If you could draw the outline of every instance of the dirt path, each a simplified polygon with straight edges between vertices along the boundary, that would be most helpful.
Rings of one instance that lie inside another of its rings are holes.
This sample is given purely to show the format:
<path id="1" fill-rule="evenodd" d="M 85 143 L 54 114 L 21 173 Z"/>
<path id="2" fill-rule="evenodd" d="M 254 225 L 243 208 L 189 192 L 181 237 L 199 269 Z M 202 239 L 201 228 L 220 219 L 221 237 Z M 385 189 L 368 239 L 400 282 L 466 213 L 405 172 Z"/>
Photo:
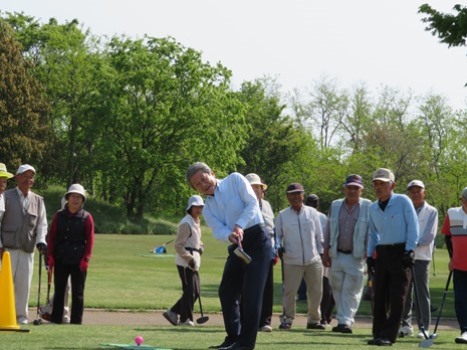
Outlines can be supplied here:
<path id="1" fill-rule="evenodd" d="M 85 309 L 83 320 L 83 324 L 100 325 L 142 325 L 165 326 L 170 325 L 168 321 L 163 317 L 162 312 L 157 310 L 138 312 L 124 310 L 114 311 L 109 311 L 97 309 Z M 209 317 L 209 321 L 203 325 L 198 326 L 223 326 L 223 320 L 221 313 L 212 313 L 204 315 Z M 441 319 L 438 329 L 458 329 L 458 325 L 456 319 Z M 372 321 L 370 317 L 357 317 L 356 322 L 353 327 L 360 328 L 371 328 Z M 294 321 L 294 327 L 306 327 L 306 316 L 300 313 Z M 272 324 L 273 329 L 277 329 L 279 325 L 279 315 L 275 314 L 273 317 Z M 36 309 L 31 308 L 29 314 L 29 320 L 32 324 L 36 316 Z M 331 326 L 326 327 L 329 329 L 337 324 L 336 320 L 333 320 Z M 195 320 L 201 315 L 195 314 Z M 433 326 L 437 319 L 433 318 Z"/>

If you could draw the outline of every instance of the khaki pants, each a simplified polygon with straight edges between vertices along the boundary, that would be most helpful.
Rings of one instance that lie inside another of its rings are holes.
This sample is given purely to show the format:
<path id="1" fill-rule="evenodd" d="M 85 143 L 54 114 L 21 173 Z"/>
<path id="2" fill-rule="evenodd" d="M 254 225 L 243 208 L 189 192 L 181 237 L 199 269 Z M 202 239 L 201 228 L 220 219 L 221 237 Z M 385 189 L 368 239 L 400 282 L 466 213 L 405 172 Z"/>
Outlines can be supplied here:
<path id="1" fill-rule="evenodd" d="M 319 260 L 308 265 L 292 265 L 284 263 L 284 287 L 283 306 L 285 319 L 287 323 L 292 324 L 296 311 L 296 304 L 295 297 L 302 279 L 303 278 L 305 280 L 307 288 L 307 295 L 308 311 L 307 315 L 308 319 L 308 323 L 319 323 L 321 318 L 320 307 L 322 296 L 322 284 L 323 268 L 321 260 Z"/>

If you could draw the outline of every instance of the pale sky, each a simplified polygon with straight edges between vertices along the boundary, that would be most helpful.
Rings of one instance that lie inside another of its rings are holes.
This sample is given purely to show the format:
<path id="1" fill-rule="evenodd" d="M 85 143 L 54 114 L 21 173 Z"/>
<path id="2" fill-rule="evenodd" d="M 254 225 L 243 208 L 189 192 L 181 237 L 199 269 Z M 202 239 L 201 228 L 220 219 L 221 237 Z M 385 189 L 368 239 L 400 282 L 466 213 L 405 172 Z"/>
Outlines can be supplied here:
<path id="1" fill-rule="evenodd" d="M 125 35 L 140 39 L 145 34 L 155 37 L 172 37 L 184 46 L 203 52 L 203 60 L 213 64 L 220 62 L 232 71 L 234 86 L 239 86 L 242 81 L 270 76 L 276 77 L 284 93 L 296 88 L 308 88 L 325 76 L 335 79 L 339 88 L 349 88 L 364 82 L 372 93 L 376 94 L 383 85 L 405 92 L 411 90 L 417 97 L 432 93 L 443 95 L 453 108 L 467 108 L 467 88 L 463 87 L 467 80 L 467 48 L 450 48 L 426 31 L 417 7 L 426 2 L 439 11 L 450 12 L 454 4 L 461 1 L 439 0 L 256 0 L 132 0 L 1 0 L 0 9 L 4 12 L 23 12 L 44 22 L 54 16 L 61 24 L 75 18 L 95 35 Z"/>

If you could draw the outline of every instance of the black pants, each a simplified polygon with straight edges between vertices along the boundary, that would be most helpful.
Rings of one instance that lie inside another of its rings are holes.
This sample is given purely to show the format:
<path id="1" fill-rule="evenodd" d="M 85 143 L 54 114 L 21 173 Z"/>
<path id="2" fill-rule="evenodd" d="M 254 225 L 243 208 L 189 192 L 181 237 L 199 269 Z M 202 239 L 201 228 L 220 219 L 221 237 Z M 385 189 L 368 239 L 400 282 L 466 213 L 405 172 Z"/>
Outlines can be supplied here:
<path id="1" fill-rule="evenodd" d="M 382 337 L 387 339 L 394 343 L 396 341 L 402 319 L 404 307 L 412 276 L 411 269 L 402 267 L 402 259 L 404 252 L 405 244 L 398 244 L 396 245 L 380 245 L 376 247 L 377 254 L 373 286 L 374 292 L 373 324 L 372 331 L 374 338 Z"/>
<path id="2" fill-rule="evenodd" d="M 79 264 L 68 264 L 56 263 L 54 267 L 54 292 L 53 307 L 51 317 L 51 321 L 58 324 L 62 323 L 64 307 L 64 301 L 66 285 L 70 275 L 71 277 L 71 291 L 72 299 L 70 323 L 73 324 L 81 324 L 83 315 L 84 305 L 84 291 L 87 272 L 86 271 L 82 272 L 79 267 Z"/>
<path id="3" fill-rule="evenodd" d="M 177 267 L 182 284 L 182 289 L 183 293 L 180 299 L 172 306 L 171 311 L 172 311 L 180 315 L 180 322 L 184 322 L 188 320 L 193 321 L 193 313 L 194 305 L 199 295 L 199 277 L 198 272 L 182 266 L 177 266 Z"/>
<path id="4" fill-rule="evenodd" d="M 273 310 L 273 296 L 274 292 L 273 271 L 273 260 L 271 260 L 269 266 L 263 295 L 263 299 L 259 324 L 259 328 L 260 328 L 266 325 L 271 325 L 271 321 Z"/>
<path id="5" fill-rule="evenodd" d="M 268 233 L 264 231 L 262 227 L 256 225 L 244 231 L 244 236 L 242 244 L 245 252 L 251 256 L 252 260 L 250 264 L 246 264 L 233 253 L 236 245 L 229 246 L 229 254 L 226 261 L 222 278 L 219 288 L 219 294 L 227 336 L 226 340 L 230 342 L 236 342 L 240 345 L 253 348 L 255 347 L 256 339 L 260 317 L 264 288 L 271 259 L 271 241 Z M 242 303 L 242 307 L 240 311 L 240 297 Z"/>
<path id="6" fill-rule="evenodd" d="M 323 324 L 330 323 L 332 319 L 332 312 L 335 306 L 335 302 L 333 296 L 331 287 L 329 282 L 329 278 L 324 276 L 323 277 L 323 291 L 322 298 L 320 306 L 321 314 L 321 323 Z"/>

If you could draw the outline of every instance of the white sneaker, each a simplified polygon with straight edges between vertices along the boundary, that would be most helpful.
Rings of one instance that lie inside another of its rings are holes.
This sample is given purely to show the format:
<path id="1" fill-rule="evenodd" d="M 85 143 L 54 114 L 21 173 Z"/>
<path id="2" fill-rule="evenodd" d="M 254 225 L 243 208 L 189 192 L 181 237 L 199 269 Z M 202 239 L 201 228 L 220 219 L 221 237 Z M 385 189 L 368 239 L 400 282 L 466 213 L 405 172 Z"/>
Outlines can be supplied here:
<path id="1" fill-rule="evenodd" d="M 28 323 L 28 319 L 24 317 L 19 317 L 17 321 L 18 324 L 21 325 L 27 325 Z"/>
<path id="2" fill-rule="evenodd" d="M 163 315 L 172 325 L 177 325 L 178 323 L 178 315 L 174 312 L 169 309 L 165 313 L 164 311 Z"/>
<path id="3" fill-rule="evenodd" d="M 261 327 L 260 330 L 262 332 L 272 332 L 272 327 L 269 325 L 265 325 Z"/>
<path id="4" fill-rule="evenodd" d="M 467 332 L 463 332 L 460 336 L 455 338 L 455 342 L 461 344 L 467 344 Z"/>
<path id="5" fill-rule="evenodd" d="M 194 326 L 194 322 L 188 319 L 186 321 L 182 322 L 179 323 L 180 326 Z"/>
<path id="6" fill-rule="evenodd" d="M 407 324 L 405 324 L 400 328 L 399 332 L 399 336 L 402 337 L 409 336 L 413 336 L 414 332 L 413 331 L 413 327 Z"/>
<path id="7" fill-rule="evenodd" d="M 419 331 L 418 335 L 417 333 L 417 338 L 422 339 L 426 338 L 425 337 L 424 333 L 421 331 Z M 425 333 L 428 338 L 430 337 L 430 334 L 428 330 L 425 330 Z"/>

